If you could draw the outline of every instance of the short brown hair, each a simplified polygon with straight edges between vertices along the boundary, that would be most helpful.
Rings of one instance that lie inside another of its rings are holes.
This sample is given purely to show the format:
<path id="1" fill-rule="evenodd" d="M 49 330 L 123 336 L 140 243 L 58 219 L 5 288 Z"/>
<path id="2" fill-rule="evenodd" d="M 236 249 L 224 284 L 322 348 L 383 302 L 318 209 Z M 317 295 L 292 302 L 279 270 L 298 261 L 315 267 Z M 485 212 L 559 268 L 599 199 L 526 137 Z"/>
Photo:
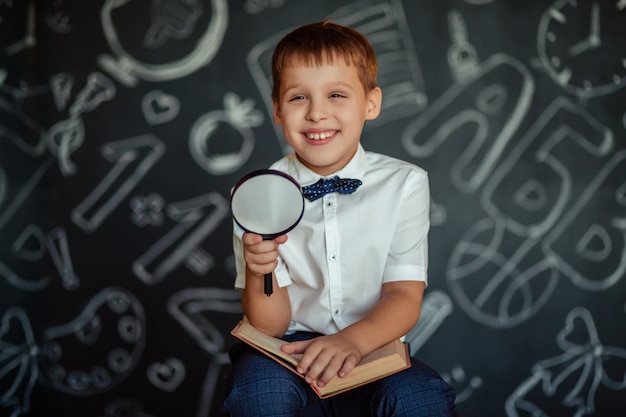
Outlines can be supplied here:
<path id="1" fill-rule="evenodd" d="M 281 75 L 284 68 L 300 62 L 308 66 L 319 66 L 326 62 L 331 63 L 336 59 L 343 57 L 347 65 L 354 65 L 357 69 L 361 81 L 366 91 L 369 91 L 377 86 L 377 63 L 375 53 L 368 39 L 361 33 L 351 28 L 333 23 L 328 19 L 323 21 L 299 27 L 285 36 L 277 45 L 272 56 L 272 76 L 273 80 L 272 99 L 275 103 L 279 103 L 279 93 L 281 82 Z"/>

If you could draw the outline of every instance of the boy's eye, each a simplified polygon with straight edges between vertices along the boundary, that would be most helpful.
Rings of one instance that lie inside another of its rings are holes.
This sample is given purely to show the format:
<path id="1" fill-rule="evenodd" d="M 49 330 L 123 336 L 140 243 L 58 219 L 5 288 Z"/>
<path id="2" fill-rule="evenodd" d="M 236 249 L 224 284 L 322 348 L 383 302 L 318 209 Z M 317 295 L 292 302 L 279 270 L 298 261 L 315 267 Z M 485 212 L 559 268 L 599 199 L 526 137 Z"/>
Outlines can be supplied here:
<path id="1" fill-rule="evenodd" d="M 346 96 L 340 93 L 332 93 L 331 95 L 330 93 L 330 98 L 343 98 Z"/>
<path id="2" fill-rule="evenodd" d="M 303 95 L 295 95 L 297 96 L 293 96 L 290 100 L 291 101 L 295 101 L 304 100 L 306 97 Z"/>

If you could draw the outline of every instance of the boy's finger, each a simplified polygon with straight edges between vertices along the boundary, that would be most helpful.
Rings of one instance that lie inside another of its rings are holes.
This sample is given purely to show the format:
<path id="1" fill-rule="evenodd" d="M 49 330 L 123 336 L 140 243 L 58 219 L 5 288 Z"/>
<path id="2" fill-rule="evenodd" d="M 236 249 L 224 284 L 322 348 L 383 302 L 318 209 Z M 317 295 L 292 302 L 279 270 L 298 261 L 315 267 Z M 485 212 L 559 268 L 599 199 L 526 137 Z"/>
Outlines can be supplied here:
<path id="1" fill-rule="evenodd" d="M 247 245 L 250 245 L 259 243 L 263 241 L 263 239 L 261 235 L 256 234 L 249 232 L 245 232 L 242 237 L 242 242 Z"/>
<path id="2" fill-rule="evenodd" d="M 279 236 L 274 239 L 276 243 L 281 244 L 285 243 L 286 242 L 288 238 L 287 234 L 284 234 Z"/>
<path id="3" fill-rule="evenodd" d="M 311 372 L 311 368 L 315 363 L 316 361 L 319 362 L 319 358 L 320 350 L 315 348 L 315 345 L 311 346 L 309 345 L 304 349 L 303 354 L 298 364 L 297 368 L 297 372 L 301 374 L 307 375 Z M 314 376 L 317 377 L 317 374 Z"/>
<path id="4" fill-rule="evenodd" d="M 312 340 L 302 340 L 304 341 L 299 341 L 287 343 L 282 345 L 281 348 L 285 353 L 292 354 L 303 354 L 306 349 L 310 344 Z"/>
<path id="5" fill-rule="evenodd" d="M 350 355 L 345 359 L 341 368 L 338 373 L 339 378 L 340 377 L 344 377 L 348 375 L 354 368 L 357 364 L 358 364 L 359 360 L 358 358 L 352 355 Z"/>
<path id="6" fill-rule="evenodd" d="M 328 364 L 321 374 L 319 376 L 317 381 L 317 385 L 321 387 L 325 386 L 330 380 L 337 376 L 339 371 L 345 361 L 340 357 L 335 356 Z"/>

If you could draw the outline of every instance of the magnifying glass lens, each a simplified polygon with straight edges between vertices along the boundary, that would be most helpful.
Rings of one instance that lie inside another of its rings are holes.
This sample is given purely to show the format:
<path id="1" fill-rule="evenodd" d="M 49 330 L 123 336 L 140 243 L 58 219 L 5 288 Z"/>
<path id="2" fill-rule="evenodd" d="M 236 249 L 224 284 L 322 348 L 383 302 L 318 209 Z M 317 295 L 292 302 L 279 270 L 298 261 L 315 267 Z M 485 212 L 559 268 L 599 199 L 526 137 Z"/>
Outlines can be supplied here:
<path id="1" fill-rule="evenodd" d="M 292 230 L 299 223 L 304 211 L 304 199 L 300 186 L 296 180 L 284 172 L 276 170 L 260 170 L 248 174 L 238 181 L 231 195 L 231 211 L 235 222 L 245 231 L 262 235 L 265 240 L 273 239 Z M 272 273 L 265 275 L 264 291 L 268 296 L 272 294 Z"/>

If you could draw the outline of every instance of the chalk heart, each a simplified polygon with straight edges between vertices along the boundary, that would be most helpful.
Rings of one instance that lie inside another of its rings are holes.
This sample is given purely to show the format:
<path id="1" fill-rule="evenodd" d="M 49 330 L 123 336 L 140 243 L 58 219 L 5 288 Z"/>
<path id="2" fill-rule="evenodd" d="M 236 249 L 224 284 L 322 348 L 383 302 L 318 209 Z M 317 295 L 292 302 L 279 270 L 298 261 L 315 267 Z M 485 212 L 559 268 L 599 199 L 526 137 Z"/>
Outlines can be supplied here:
<path id="1" fill-rule="evenodd" d="M 5 312 L 0 322 L 0 346 L 4 346 L 4 354 L 11 354 L 15 353 L 20 354 L 28 352 L 23 348 L 34 343 L 30 323 L 25 311 L 18 307 L 14 307 Z M 19 349 L 11 349 L 10 346 L 23 346 Z"/>
<path id="2" fill-rule="evenodd" d="M 565 325 L 558 335 L 557 339 L 559 346 L 565 349 L 569 349 L 576 346 L 583 346 L 590 343 L 598 342 L 594 321 L 588 310 L 579 307 L 571 311 L 568 315 L 566 319 Z"/>
<path id="3" fill-rule="evenodd" d="M 163 363 L 154 363 L 150 365 L 147 371 L 147 375 L 150 382 L 159 389 L 169 392 L 175 391 L 185 378 L 185 368 L 183 363 L 179 360 L 175 358 L 169 358 Z"/>
<path id="4" fill-rule="evenodd" d="M 175 118 L 178 114 L 180 108 L 180 104 L 178 99 L 159 90 L 154 90 L 147 93 L 144 97 L 142 103 L 142 109 L 145 117 L 149 124 L 154 125 L 167 122 Z"/>

